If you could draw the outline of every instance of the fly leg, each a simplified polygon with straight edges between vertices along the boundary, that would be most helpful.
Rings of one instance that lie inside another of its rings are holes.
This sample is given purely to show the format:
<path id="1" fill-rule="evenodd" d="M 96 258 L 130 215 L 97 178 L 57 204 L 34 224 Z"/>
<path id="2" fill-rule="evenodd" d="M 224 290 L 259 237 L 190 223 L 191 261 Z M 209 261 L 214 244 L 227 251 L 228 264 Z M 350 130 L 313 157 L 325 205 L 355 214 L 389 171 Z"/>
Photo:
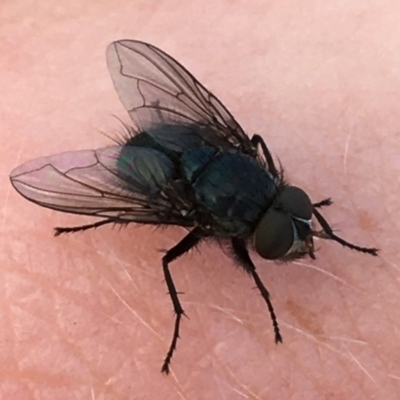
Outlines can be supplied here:
<path id="1" fill-rule="evenodd" d="M 339 243 L 344 246 L 357 251 L 367 253 L 377 257 L 378 254 L 378 249 L 374 248 L 370 248 L 362 247 L 358 246 L 346 241 L 338 236 L 334 234 L 333 230 L 323 216 L 319 212 L 316 208 L 323 202 L 321 202 L 314 206 L 313 213 L 322 228 L 322 232 L 314 232 L 313 235 L 324 239 L 328 239 L 333 240 Z M 324 205 L 326 204 L 321 204 Z"/>
<path id="2" fill-rule="evenodd" d="M 328 199 L 325 199 L 317 203 L 314 203 L 313 206 L 315 208 L 320 208 L 325 206 L 329 206 L 333 204 L 333 202 L 331 198 L 326 198 Z"/>
<path id="3" fill-rule="evenodd" d="M 246 272 L 248 272 L 253 278 L 261 294 L 267 305 L 271 318 L 275 336 L 275 343 L 282 342 L 282 338 L 274 309 L 271 302 L 270 295 L 257 273 L 255 266 L 250 257 L 247 249 L 244 240 L 236 238 L 233 238 L 231 241 L 234 254 L 236 259 Z"/>
<path id="4" fill-rule="evenodd" d="M 156 112 L 160 122 L 163 123 L 165 123 L 165 121 L 160 109 L 160 101 L 158 98 L 156 101 L 152 102 L 151 103 L 152 108 L 155 109 Z"/>
<path id="5" fill-rule="evenodd" d="M 84 231 L 90 229 L 95 228 L 111 223 L 117 223 L 115 220 L 111 219 L 105 219 L 94 223 L 80 226 L 72 227 L 58 227 L 54 228 L 55 231 L 54 236 L 58 236 L 65 233 L 74 233 L 80 231 Z"/>
<path id="6" fill-rule="evenodd" d="M 278 171 L 275 165 L 271 154 L 268 148 L 263 139 L 260 135 L 256 134 L 251 138 L 251 141 L 256 148 L 259 144 L 260 145 L 265 157 L 266 161 L 267 161 L 268 169 L 273 176 L 279 179 L 281 175 Z"/>
<path id="7" fill-rule="evenodd" d="M 176 245 L 167 252 L 162 259 L 163 269 L 165 279 L 168 289 L 168 291 L 172 301 L 175 314 L 175 323 L 173 335 L 171 343 L 162 367 L 161 372 L 168 374 L 169 372 L 169 367 L 174 352 L 176 348 L 177 341 L 179 337 L 179 333 L 181 318 L 185 314 L 178 297 L 178 293 L 175 287 L 172 276 L 169 269 L 169 263 L 183 255 L 200 242 L 204 237 L 199 228 L 195 228 Z"/>

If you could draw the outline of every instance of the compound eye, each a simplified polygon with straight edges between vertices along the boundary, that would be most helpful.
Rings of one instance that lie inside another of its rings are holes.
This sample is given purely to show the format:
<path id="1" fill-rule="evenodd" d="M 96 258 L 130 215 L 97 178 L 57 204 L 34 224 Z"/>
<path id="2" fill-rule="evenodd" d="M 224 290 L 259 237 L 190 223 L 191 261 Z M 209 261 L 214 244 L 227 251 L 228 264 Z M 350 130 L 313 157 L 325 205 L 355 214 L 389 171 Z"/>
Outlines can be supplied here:
<path id="1" fill-rule="evenodd" d="M 283 189 L 279 196 L 279 203 L 280 207 L 294 217 L 299 218 L 305 220 L 310 220 L 312 216 L 313 207 L 310 199 L 308 195 L 301 189 L 297 187 L 293 186 L 288 186 Z"/>
<path id="2" fill-rule="evenodd" d="M 260 256 L 266 259 L 276 259 L 285 256 L 292 246 L 294 241 L 294 228 L 290 216 L 282 213 L 274 209 L 269 209 L 261 220 L 255 232 L 255 249 Z"/>

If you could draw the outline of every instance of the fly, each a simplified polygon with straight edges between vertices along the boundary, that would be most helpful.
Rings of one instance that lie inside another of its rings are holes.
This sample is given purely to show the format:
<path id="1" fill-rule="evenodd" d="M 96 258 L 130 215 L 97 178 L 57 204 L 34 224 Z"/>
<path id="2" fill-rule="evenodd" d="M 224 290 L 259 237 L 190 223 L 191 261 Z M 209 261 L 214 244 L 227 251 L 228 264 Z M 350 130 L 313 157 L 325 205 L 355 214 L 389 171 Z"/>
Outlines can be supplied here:
<path id="1" fill-rule="evenodd" d="M 328 239 L 354 250 L 376 256 L 378 249 L 357 246 L 336 235 L 318 209 L 333 204 L 329 198 L 313 204 L 306 192 L 286 181 L 281 167 L 277 168 L 267 145 L 259 134 L 249 137 L 222 103 L 179 63 L 161 50 L 149 44 L 138 41 L 124 40 L 111 43 L 106 50 L 107 62 L 115 88 L 133 123 L 133 127 L 126 127 L 126 136 L 113 145 L 95 150 L 72 151 L 29 161 L 13 170 L 10 176 L 12 185 L 23 196 L 38 205 L 60 211 L 101 218 L 96 222 L 79 227 L 55 227 L 55 235 L 82 231 L 108 224 L 125 224 L 130 223 L 183 226 L 190 232 L 163 256 L 162 265 L 166 283 L 175 313 L 175 323 L 171 342 L 161 372 L 168 373 L 179 335 L 180 325 L 184 312 L 168 265 L 208 237 L 228 243 L 236 261 L 253 279 L 267 305 L 271 317 L 276 343 L 283 341 L 269 293 L 257 273 L 249 254 L 249 247 L 253 247 L 261 257 L 271 260 L 292 260 L 306 256 L 315 259 L 313 237 Z M 313 216 L 320 226 L 320 230 L 314 229 Z"/>

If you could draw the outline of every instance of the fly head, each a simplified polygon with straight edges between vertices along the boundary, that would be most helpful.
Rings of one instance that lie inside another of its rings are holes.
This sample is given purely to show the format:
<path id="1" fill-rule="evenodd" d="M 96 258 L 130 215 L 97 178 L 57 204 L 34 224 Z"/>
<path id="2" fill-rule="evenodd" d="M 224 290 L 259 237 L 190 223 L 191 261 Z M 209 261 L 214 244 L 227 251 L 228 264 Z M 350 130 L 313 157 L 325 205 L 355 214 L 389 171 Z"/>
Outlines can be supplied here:
<path id="1" fill-rule="evenodd" d="M 285 186 L 277 196 L 273 204 L 266 212 L 260 221 L 255 232 L 254 239 L 255 249 L 260 256 L 266 259 L 285 259 L 285 260 L 298 258 L 308 254 L 311 258 L 315 258 L 314 253 L 312 223 L 313 205 L 308 195 L 300 188 L 293 186 Z"/>

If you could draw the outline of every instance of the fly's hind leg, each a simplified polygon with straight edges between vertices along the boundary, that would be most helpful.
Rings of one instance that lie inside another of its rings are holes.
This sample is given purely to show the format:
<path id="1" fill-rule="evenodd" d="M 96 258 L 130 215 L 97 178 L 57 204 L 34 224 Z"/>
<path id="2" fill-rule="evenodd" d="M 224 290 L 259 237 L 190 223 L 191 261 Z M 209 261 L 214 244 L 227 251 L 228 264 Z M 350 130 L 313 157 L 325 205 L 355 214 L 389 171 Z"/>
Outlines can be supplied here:
<path id="1" fill-rule="evenodd" d="M 58 236 L 62 234 L 69 233 L 73 233 L 81 231 L 83 231 L 96 228 L 110 223 L 116 223 L 118 222 L 112 219 L 105 219 L 94 223 L 80 226 L 72 227 L 58 227 L 54 228 L 54 236 Z"/>

